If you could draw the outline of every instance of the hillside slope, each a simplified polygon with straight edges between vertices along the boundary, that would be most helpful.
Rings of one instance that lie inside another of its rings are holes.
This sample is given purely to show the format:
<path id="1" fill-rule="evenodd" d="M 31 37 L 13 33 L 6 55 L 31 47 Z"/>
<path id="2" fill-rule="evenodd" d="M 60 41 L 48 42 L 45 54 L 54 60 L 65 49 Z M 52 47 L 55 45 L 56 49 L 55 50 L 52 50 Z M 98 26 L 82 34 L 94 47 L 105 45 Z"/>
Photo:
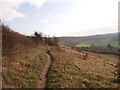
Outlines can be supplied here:
<path id="1" fill-rule="evenodd" d="M 58 51 L 58 50 L 52 47 L 51 48 L 51 52 L 53 56 L 53 59 L 52 66 L 49 72 L 48 79 L 48 88 L 116 88 L 120 84 L 114 83 L 115 75 L 114 77 L 114 72 L 116 68 L 117 67 L 115 67 L 118 61 L 118 57 L 113 55 L 109 55 L 99 54 L 88 52 L 82 52 L 84 51 L 78 52 L 73 50 L 69 47 L 67 47 L 63 45 L 61 45 L 61 50 Z M 84 54 L 88 53 L 88 57 L 85 59 Z"/>
<path id="2" fill-rule="evenodd" d="M 26 36 L 23 35 L 13 31 L 7 26 L 3 25 L 2 28 L 2 47 L 2 65 L 3 69 L 2 73 L 3 77 L 2 86 L 4 88 L 34 88 L 36 85 L 37 81 L 39 78 L 41 71 L 45 64 L 47 59 L 47 53 L 46 55 L 47 49 L 48 48 L 44 45 L 40 44 L 39 45 L 33 42 L 33 41 L 30 37 Z"/>
<path id="3" fill-rule="evenodd" d="M 3 83 L 2 81 L 3 88 L 35 88 L 38 83 L 38 80 L 41 80 L 41 73 L 48 59 L 47 55 L 48 51 L 50 56 L 51 60 L 51 66 L 49 71 L 47 75 L 47 87 L 50 88 L 114 88 L 118 87 L 118 83 L 115 82 L 115 78 L 114 73 L 116 67 L 115 67 L 118 61 L 118 56 L 108 54 L 110 55 L 99 54 L 88 52 L 82 51 L 78 52 L 74 50 L 70 47 L 64 45 L 60 43 L 58 45 L 57 40 L 57 38 L 53 38 L 41 37 L 39 33 L 35 33 L 36 37 L 25 36 L 16 32 L 12 31 L 8 26 L 3 25 L 2 28 L 2 47 L 3 45 L 2 52 L 2 60 L 3 70 L 2 74 L 3 78 Z"/>
<path id="4" fill-rule="evenodd" d="M 96 46 L 107 46 L 107 44 L 111 44 L 111 45 L 116 47 L 117 45 L 118 47 L 118 33 L 111 33 L 109 34 L 94 35 L 90 36 L 78 37 L 59 37 L 59 40 L 65 44 L 71 46 L 75 46 L 82 47 L 80 46 L 88 47 L 92 45 L 93 44 Z"/>

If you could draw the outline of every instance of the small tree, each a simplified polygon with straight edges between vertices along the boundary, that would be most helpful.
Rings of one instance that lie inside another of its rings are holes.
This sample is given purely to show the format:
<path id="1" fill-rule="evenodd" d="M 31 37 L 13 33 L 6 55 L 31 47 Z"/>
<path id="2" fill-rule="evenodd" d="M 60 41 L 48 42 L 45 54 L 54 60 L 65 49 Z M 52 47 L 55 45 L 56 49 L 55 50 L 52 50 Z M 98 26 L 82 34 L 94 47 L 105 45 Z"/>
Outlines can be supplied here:
<path id="1" fill-rule="evenodd" d="M 40 31 L 39 33 L 37 32 L 34 33 L 35 41 L 37 43 L 43 42 L 42 33 Z"/>
<path id="2" fill-rule="evenodd" d="M 107 48 L 112 49 L 110 48 L 114 48 L 110 45 L 112 44 L 107 44 Z"/>
<path id="3" fill-rule="evenodd" d="M 41 33 L 36 32 L 34 33 L 35 37 L 43 38 L 42 37 L 42 33 L 40 32 Z"/>

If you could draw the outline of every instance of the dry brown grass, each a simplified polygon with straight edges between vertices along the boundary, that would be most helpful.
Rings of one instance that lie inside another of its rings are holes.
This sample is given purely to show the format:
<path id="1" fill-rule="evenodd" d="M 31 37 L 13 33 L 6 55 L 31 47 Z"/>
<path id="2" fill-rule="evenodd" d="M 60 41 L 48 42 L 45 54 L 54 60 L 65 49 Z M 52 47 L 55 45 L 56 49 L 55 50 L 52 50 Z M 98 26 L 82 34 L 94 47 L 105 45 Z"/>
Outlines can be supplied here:
<path id="1" fill-rule="evenodd" d="M 2 47 L 3 54 L 2 58 L 3 68 L 3 88 L 28 88 L 32 88 L 36 86 L 36 83 L 40 75 L 41 71 L 45 64 L 47 59 L 46 48 L 44 45 L 38 45 L 33 42 L 31 38 L 20 34 L 16 32 L 11 31 L 11 30 L 8 26 L 4 26 L 3 24 L 2 35 L 3 40 L 2 44 L 3 48 Z"/>
<path id="2" fill-rule="evenodd" d="M 64 46 L 61 47 L 63 47 L 61 51 L 57 51 L 56 49 L 52 48 L 51 53 L 52 51 L 53 59 L 53 63 L 49 73 L 49 77 L 48 86 L 50 88 L 115 88 L 119 85 L 116 83 L 111 82 L 115 79 L 113 71 L 114 73 L 115 69 L 115 66 L 118 60 L 119 59 L 115 56 L 99 54 L 87 52 L 79 52 L 75 51 L 68 47 Z M 88 58 L 89 59 L 85 60 L 82 58 L 84 54 L 84 53 L 88 53 Z"/>
<path id="3" fill-rule="evenodd" d="M 3 58 L 3 87 L 6 88 L 21 88 L 21 87 L 26 88 L 28 88 L 26 87 L 31 88 L 35 87 L 37 81 L 39 77 L 41 71 L 45 64 L 47 59 L 46 57 L 47 57 L 45 52 L 45 48 L 40 46 L 41 47 L 31 48 L 27 51 L 27 54 L 25 50 L 25 49 L 16 50 L 16 54 L 13 58 L 12 56 L 11 59 L 5 56 Z"/>
<path id="4" fill-rule="evenodd" d="M 115 66 L 117 62 L 118 58 L 115 56 L 108 55 L 98 54 L 87 52 L 82 52 L 84 51 L 78 52 L 73 50 L 69 47 L 64 46 L 60 44 L 60 48 L 54 46 L 49 48 L 51 52 L 53 60 L 52 65 L 49 72 L 48 79 L 48 87 L 51 88 L 112 88 L 110 87 L 115 88 L 119 85 L 117 83 L 113 83 L 114 77 L 114 73 L 113 73 L 116 68 Z M 3 88 L 32 88 L 36 86 L 36 83 L 40 75 L 40 73 L 46 62 L 47 58 L 47 57 L 46 53 L 48 49 L 44 44 L 42 45 L 35 44 L 31 38 L 12 31 L 11 30 L 8 26 L 3 26 L 3 32 L 2 30 L 3 36 L 2 34 L 3 42 L 2 41 L 3 50 L 2 48 L 3 54 L 2 60 L 3 62 Z M 47 43 L 48 45 L 51 44 L 50 40 L 52 39 L 48 38 Z M 87 58 L 83 59 L 85 54 L 88 53 Z"/>

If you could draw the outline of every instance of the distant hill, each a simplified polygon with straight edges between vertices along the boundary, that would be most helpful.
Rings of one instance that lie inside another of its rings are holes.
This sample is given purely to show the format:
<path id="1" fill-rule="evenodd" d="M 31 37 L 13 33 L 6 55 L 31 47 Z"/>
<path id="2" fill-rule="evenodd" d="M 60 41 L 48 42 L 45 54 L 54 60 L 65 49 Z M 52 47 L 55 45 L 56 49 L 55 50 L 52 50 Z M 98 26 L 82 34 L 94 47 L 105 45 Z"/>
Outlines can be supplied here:
<path id="1" fill-rule="evenodd" d="M 64 43 L 66 45 L 70 46 L 85 47 L 90 47 L 91 45 L 98 46 L 107 46 L 107 44 L 111 44 L 113 46 L 118 47 L 118 34 L 120 35 L 120 33 L 108 33 L 110 34 L 106 34 L 94 35 L 90 36 L 76 37 L 59 37 L 59 41 Z"/>

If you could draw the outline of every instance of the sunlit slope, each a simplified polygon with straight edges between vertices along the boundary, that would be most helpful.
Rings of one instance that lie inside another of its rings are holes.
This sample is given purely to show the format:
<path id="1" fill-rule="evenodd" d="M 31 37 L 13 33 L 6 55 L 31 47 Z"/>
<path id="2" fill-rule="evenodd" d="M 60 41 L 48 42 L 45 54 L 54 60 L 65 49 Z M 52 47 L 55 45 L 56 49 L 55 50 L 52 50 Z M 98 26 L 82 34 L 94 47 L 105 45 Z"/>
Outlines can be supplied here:
<path id="1" fill-rule="evenodd" d="M 58 51 L 57 49 L 53 48 L 51 48 L 51 53 L 53 57 L 53 60 L 52 65 L 49 72 L 48 77 L 48 87 L 51 88 L 112 88 L 112 87 L 114 88 L 118 86 L 118 84 L 116 83 L 114 83 L 114 70 L 117 68 L 115 67 L 118 59 L 117 56 L 108 55 L 92 53 L 90 52 L 82 52 L 84 51 L 78 52 L 73 50 L 69 47 L 63 46 L 62 45 L 61 50 Z M 88 58 L 86 59 L 82 59 L 84 58 L 84 54 L 85 54 L 88 53 Z"/>

